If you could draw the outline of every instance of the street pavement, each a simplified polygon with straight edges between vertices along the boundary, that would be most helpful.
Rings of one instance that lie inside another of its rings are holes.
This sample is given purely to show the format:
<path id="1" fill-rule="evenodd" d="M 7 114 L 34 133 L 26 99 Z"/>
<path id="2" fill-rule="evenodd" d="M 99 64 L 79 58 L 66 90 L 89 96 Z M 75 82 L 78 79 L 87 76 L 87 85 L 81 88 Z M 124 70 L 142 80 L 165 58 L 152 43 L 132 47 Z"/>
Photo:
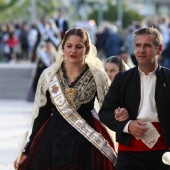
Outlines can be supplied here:
<path id="1" fill-rule="evenodd" d="M 24 100 L 14 100 L 16 99 L 8 100 L 0 99 L 0 170 L 14 170 L 13 163 L 16 158 L 18 155 L 20 150 L 20 146 L 23 140 L 23 137 L 26 131 L 29 131 L 29 136 L 31 132 L 31 117 L 33 105 L 33 102 L 28 102 Z"/>

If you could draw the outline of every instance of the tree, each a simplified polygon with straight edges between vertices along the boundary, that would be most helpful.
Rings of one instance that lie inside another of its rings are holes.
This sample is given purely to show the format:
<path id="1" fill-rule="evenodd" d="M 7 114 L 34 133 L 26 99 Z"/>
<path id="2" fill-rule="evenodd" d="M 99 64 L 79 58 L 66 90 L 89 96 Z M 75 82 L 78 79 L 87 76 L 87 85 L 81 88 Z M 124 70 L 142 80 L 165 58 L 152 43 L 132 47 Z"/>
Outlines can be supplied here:
<path id="1" fill-rule="evenodd" d="M 1 12 L 5 12 L 3 11 L 9 8 L 17 3 L 17 0 L 10 0 L 7 4 L 6 0 L 1 0 L 0 3 L 0 8 Z"/>
<path id="2" fill-rule="evenodd" d="M 123 5 L 123 20 L 122 27 L 125 28 L 135 20 L 136 21 L 141 21 L 145 18 L 144 17 L 135 11 L 131 10 L 127 10 L 125 5 Z M 103 19 L 112 23 L 115 23 L 113 22 L 117 21 L 117 5 L 113 5 L 110 3 L 108 3 L 107 8 L 107 9 L 103 11 Z M 96 21 L 96 22 L 98 26 L 98 9 L 97 11 L 96 9 L 92 11 L 88 16 L 89 19 L 92 19 Z"/>
<path id="3" fill-rule="evenodd" d="M 76 0 L 68 1 L 70 0 L 35 0 L 36 4 L 37 16 L 38 19 L 43 18 L 41 17 L 45 16 L 53 18 L 57 16 L 56 15 L 58 10 L 63 10 L 63 11 L 68 13 L 69 11 L 69 15 L 66 15 L 67 17 L 73 21 L 80 17 L 82 17 L 77 15 L 77 9 L 78 5 L 83 5 L 84 1 L 80 1 L 81 3 L 77 3 L 80 2 Z M 10 21 L 18 21 L 22 20 L 26 21 L 31 22 L 31 14 L 32 10 L 31 5 L 31 0 L 7 0 L 10 2 L 5 4 L 6 0 L 0 0 L 0 11 L 1 9 L 0 17 L 0 21 L 6 23 Z"/>
<path id="4" fill-rule="evenodd" d="M 1 22 L 6 22 L 19 20 L 23 20 L 30 21 L 30 15 L 32 11 L 31 6 L 31 1 L 29 0 L 10 0 L 9 3 L 4 3 L 6 2 L 5 0 L 1 0 L 0 5 L 0 11 L 1 9 L 0 18 Z M 57 9 L 61 8 L 62 6 L 62 1 L 60 0 L 36 0 L 37 10 L 37 14 L 39 18 L 44 15 L 49 16 L 53 16 L 55 12 L 56 14 Z"/>

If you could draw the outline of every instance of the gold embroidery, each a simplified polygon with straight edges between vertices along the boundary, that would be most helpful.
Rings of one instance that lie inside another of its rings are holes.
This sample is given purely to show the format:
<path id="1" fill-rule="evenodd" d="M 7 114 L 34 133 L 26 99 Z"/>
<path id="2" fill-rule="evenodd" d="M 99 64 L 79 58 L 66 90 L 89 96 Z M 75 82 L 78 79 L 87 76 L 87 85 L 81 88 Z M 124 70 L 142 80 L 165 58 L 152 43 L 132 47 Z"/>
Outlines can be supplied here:
<path id="1" fill-rule="evenodd" d="M 61 68 L 58 73 L 59 82 L 60 82 L 62 88 L 65 93 L 65 96 L 70 104 L 71 104 L 74 109 L 76 110 L 83 104 L 87 103 L 91 100 L 92 100 L 95 95 L 97 88 L 96 90 L 96 85 L 93 77 L 89 69 L 87 70 L 83 76 L 79 78 L 78 82 L 76 83 L 74 87 L 69 87 L 67 82 L 65 78 L 63 78 L 63 73 Z"/>
<path id="2" fill-rule="evenodd" d="M 68 100 L 72 103 L 74 101 L 74 97 L 77 91 L 77 89 L 75 88 L 66 88 L 65 91 L 68 97 Z"/>

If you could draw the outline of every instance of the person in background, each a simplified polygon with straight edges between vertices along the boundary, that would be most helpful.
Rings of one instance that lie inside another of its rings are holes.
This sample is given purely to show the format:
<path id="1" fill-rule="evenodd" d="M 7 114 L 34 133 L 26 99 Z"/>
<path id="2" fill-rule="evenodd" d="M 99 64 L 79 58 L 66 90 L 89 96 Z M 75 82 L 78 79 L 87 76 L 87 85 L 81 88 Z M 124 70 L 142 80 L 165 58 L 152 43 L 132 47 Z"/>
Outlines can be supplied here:
<path id="1" fill-rule="evenodd" d="M 39 78 L 44 69 L 45 69 L 51 65 L 51 64 L 55 62 L 55 56 L 57 52 L 56 48 L 55 47 L 51 41 L 50 40 L 46 40 L 46 41 L 41 42 L 37 50 L 37 60 L 36 58 L 37 67 L 33 83 L 33 89 L 35 94 Z"/>
<path id="2" fill-rule="evenodd" d="M 9 29 L 9 35 L 5 42 L 6 46 L 8 46 L 9 50 L 9 56 L 10 56 L 9 60 L 12 62 L 16 61 L 17 59 L 18 50 L 19 44 L 19 40 L 15 34 L 13 26 L 10 31 Z"/>
<path id="3" fill-rule="evenodd" d="M 29 102 L 34 102 L 35 94 L 38 82 L 39 79 L 41 74 L 44 70 L 45 69 L 50 66 L 55 62 L 55 56 L 57 52 L 56 48 L 50 40 L 45 41 L 41 42 L 37 49 L 36 60 L 36 67 L 34 71 L 33 69 L 32 76 L 31 84 L 26 96 L 26 100 Z"/>
<path id="4" fill-rule="evenodd" d="M 124 41 L 124 45 L 125 49 L 130 56 L 131 60 L 133 64 L 133 65 L 137 66 L 138 63 L 135 56 L 134 51 L 134 45 L 133 32 L 138 29 L 138 25 L 137 27 L 134 25 L 130 25 L 128 29 L 128 32 L 126 36 Z"/>
<path id="5" fill-rule="evenodd" d="M 168 170 L 170 169 L 170 167 L 162 162 L 162 156 L 166 151 L 170 150 L 170 100 L 169 96 L 170 92 L 170 70 L 161 66 L 158 62 L 158 57 L 162 52 L 162 34 L 155 28 L 149 27 L 151 28 L 142 28 L 134 32 L 134 52 L 139 65 L 125 72 L 119 72 L 116 76 L 104 100 L 104 102 L 99 112 L 100 119 L 107 127 L 116 132 L 116 140 L 119 144 L 118 149 L 118 157 L 116 167 L 117 170 Z M 115 119 L 113 112 L 114 109 L 115 114 L 121 113 L 125 108 L 129 114 L 129 118 L 121 122 Z"/>
<path id="6" fill-rule="evenodd" d="M 52 19 L 49 19 L 47 22 L 45 29 L 45 37 L 43 38 L 48 39 L 54 44 L 54 45 L 56 48 L 57 49 L 61 42 L 61 35 L 59 30 L 55 23 L 56 22 Z"/>
<path id="7" fill-rule="evenodd" d="M 169 40 L 166 45 L 167 46 L 163 49 L 162 56 L 161 58 L 160 56 L 160 64 L 162 60 L 162 65 L 168 68 L 170 68 L 170 37 Z M 169 38 L 170 36 L 170 22 L 168 26 L 169 34 Z"/>
<path id="8" fill-rule="evenodd" d="M 23 23 L 21 26 L 20 34 L 19 35 L 19 39 L 21 51 L 20 56 L 20 60 L 25 61 L 29 61 L 29 50 L 28 35 L 28 31 L 29 33 L 28 27 L 26 23 Z"/>
<path id="9" fill-rule="evenodd" d="M 106 72 L 110 80 L 113 81 L 116 74 L 121 71 L 125 71 L 126 69 L 130 69 L 129 68 L 122 59 L 118 56 L 112 56 L 108 58 L 107 58 L 104 65 L 105 69 Z"/>
<path id="10" fill-rule="evenodd" d="M 57 27 L 60 31 L 61 36 L 62 40 L 64 36 L 66 31 L 69 29 L 69 23 L 68 22 L 64 17 L 63 11 L 59 10 L 57 19 L 55 21 Z"/>
<path id="11" fill-rule="evenodd" d="M 29 29 L 27 37 L 28 41 L 29 56 L 29 60 L 32 62 L 35 62 L 36 58 L 36 51 L 38 44 L 39 44 L 41 35 L 39 30 L 38 29 L 37 25 L 35 24 L 31 24 L 30 28 Z"/>
<path id="12" fill-rule="evenodd" d="M 115 170 L 116 154 L 114 150 L 114 145 L 104 126 L 99 122 L 98 115 L 94 110 L 94 102 L 97 97 L 100 107 L 101 105 L 110 85 L 110 81 L 104 70 L 103 64 L 97 57 L 97 52 L 95 46 L 91 42 L 89 35 L 86 31 L 80 28 L 73 28 L 67 31 L 57 53 L 55 63 L 51 66 L 44 70 L 40 77 L 36 92 L 34 109 L 33 110 L 33 129 L 20 162 L 14 161 L 14 167 L 20 170 L 48 170 L 63 170 L 67 169 L 78 170 L 98 170 L 100 169 Z M 127 119 L 126 114 L 123 119 Z"/>
<path id="13" fill-rule="evenodd" d="M 1 27 L 1 40 L 0 44 L 1 48 L 1 61 L 4 62 L 9 62 L 11 58 L 10 53 L 10 49 L 8 45 L 6 43 L 7 38 L 8 40 L 9 34 L 9 25 L 7 24 L 2 24 Z"/>
<path id="14" fill-rule="evenodd" d="M 118 56 L 112 56 L 108 58 L 107 58 L 104 65 L 105 70 L 108 76 L 111 81 L 112 83 L 113 81 L 115 76 L 118 72 L 128 70 L 129 68 L 122 59 Z M 107 130 L 110 135 L 111 136 L 115 146 L 115 149 L 117 152 L 118 148 L 118 143 L 116 141 L 115 132 L 106 127 Z M 120 116 L 118 115 L 117 115 L 118 117 Z"/>
<path id="15" fill-rule="evenodd" d="M 37 26 L 38 30 L 39 34 L 40 32 L 41 40 L 44 35 L 46 31 L 45 28 L 46 30 L 47 20 L 48 22 L 48 17 L 46 16 L 42 16 L 41 20 L 40 21 Z"/>
<path id="16" fill-rule="evenodd" d="M 106 42 L 104 45 L 104 49 L 106 56 L 107 59 L 110 56 L 114 55 L 118 55 L 120 52 L 121 48 L 123 44 L 123 40 L 122 39 L 116 30 L 112 28 L 113 29 L 106 28 L 106 30 L 105 30 L 107 33 Z"/>
<path id="17" fill-rule="evenodd" d="M 105 22 L 102 24 L 101 25 L 96 33 L 96 42 L 95 44 L 98 51 L 103 51 L 104 55 L 106 59 L 111 56 L 114 56 L 119 54 L 122 46 L 123 45 L 123 41 L 119 34 L 116 26 L 111 24 L 107 22 Z"/>

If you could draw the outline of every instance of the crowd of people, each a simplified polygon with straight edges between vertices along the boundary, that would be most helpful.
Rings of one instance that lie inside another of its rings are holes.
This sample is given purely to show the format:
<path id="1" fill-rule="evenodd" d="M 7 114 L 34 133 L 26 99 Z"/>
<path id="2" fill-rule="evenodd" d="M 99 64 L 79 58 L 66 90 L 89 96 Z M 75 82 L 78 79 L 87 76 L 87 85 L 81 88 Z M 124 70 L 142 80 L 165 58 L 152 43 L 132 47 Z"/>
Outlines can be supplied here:
<path id="1" fill-rule="evenodd" d="M 26 22 L 8 23 L 1 23 L 0 26 L 0 62 L 7 62 L 5 63 L 12 62 L 35 62 L 36 58 L 36 52 L 37 47 L 43 43 L 45 41 L 51 41 L 55 47 L 57 49 L 60 44 L 65 32 L 69 27 L 68 23 L 63 17 L 62 12 L 59 11 L 58 17 L 55 19 L 46 17 L 46 16 L 41 18 L 41 19 L 37 24 L 33 23 L 31 24 Z"/>
<path id="2" fill-rule="evenodd" d="M 95 22 L 92 23 L 88 22 L 80 22 L 70 23 L 66 20 L 63 12 L 59 10 L 57 17 L 55 18 L 42 17 L 40 21 L 36 24 L 31 24 L 26 22 L 8 23 L 0 23 L 0 62 L 7 62 L 26 61 L 30 62 L 35 61 L 35 51 L 38 44 L 43 40 L 50 39 L 57 48 L 60 44 L 65 32 L 70 28 L 76 26 L 84 28 L 89 33 L 93 43 L 96 47 L 98 52 L 98 57 L 104 60 L 111 56 L 120 55 L 123 50 L 127 55 L 128 65 L 132 67 L 138 64 L 136 58 L 134 54 L 134 47 L 133 36 L 131 36 L 133 32 L 143 27 L 155 27 L 160 31 L 163 36 L 163 45 L 164 45 L 162 54 L 160 55 L 159 62 L 164 66 L 170 68 L 170 53 L 169 49 L 170 45 L 170 20 L 168 16 L 161 17 L 152 19 L 148 19 L 142 22 L 133 21 L 130 25 L 123 29 L 115 23 L 113 24 L 104 20 L 98 27 L 96 25 L 92 30 L 92 26 L 90 29 L 90 25 L 95 25 Z"/>
<path id="3" fill-rule="evenodd" d="M 76 27 L 68 28 L 67 22 L 63 20 L 56 23 L 55 20 L 43 18 L 38 28 L 34 24 L 28 32 L 36 37 L 29 36 L 31 45 L 28 45 L 30 51 L 25 51 L 24 44 L 20 46 L 24 52 L 24 59 L 28 59 L 33 62 L 37 61 L 37 73 L 31 87 L 35 94 L 32 119 L 33 123 L 31 135 L 24 149 L 20 160 L 16 159 L 14 162 L 14 167 L 19 170 L 100 170 L 170 170 L 170 161 L 168 165 L 162 161 L 162 157 L 165 152 L 170 152 L 170 110 L 168 106 L 170 105 L 170 80 L 169 59 L 170 23 L 162 17 L 161 24 L 152 23 L 151 21 L 144 25 L 135 23 L 129 26 L 127 35 L 122 38 L 116 26 L 112 27 L 105 22 L 96 33 L 96 42 L 92 44 L 90 34 L 84 28 Z M 2 60 L 9 61 L 19 58 L 17 48 L 21 38 L 17 38 L 15 29 L 10 27 L 10 34 L 4 39 L 5 45 L 8 44 L 10 54 Z M 23 32 L 18 34 L 24 39 L 26 37 L 23 31 L 27 30 L 27 25 L 22 26 Z M 59 23 L 63 23 L 67 28 L 60 28 Z M 167 31 L 166 38 L 164 33 L 165 29 Z M 104 56 L 104 62 L 101 60 Z"/>
<path id="4" fill-rule="evenodd" d="M 162 16 L 164 17 L 148 19 L 145 21 L 141 22 L 133 21 L 127 28 L 123 29 L 116 25 L 117 24 L 112 24 L 108 22 L 103 22 L 98 28 L 96 32 L 96 40 L 95 44 L 98 51 L 101 58 L 104 56 L 104 60 L 111 56 L 118 55 L 119 55 L 123 52 L 127 54 L 126 61 L 130 67 L 136 66 L 138 63 L 135 56 L 134 51 L 134 45 L 133 32 L 134 32 L 139 29 L 145 27 L 153 27 L 158 29 L 161 33 L 163 37 L 163 49 L 162 53 L 159 57 L 159 63 L 164 66 L 170 68 L 170 50 L 169 52 L 170 46 L 170 18 L 167 16 Z"/>

